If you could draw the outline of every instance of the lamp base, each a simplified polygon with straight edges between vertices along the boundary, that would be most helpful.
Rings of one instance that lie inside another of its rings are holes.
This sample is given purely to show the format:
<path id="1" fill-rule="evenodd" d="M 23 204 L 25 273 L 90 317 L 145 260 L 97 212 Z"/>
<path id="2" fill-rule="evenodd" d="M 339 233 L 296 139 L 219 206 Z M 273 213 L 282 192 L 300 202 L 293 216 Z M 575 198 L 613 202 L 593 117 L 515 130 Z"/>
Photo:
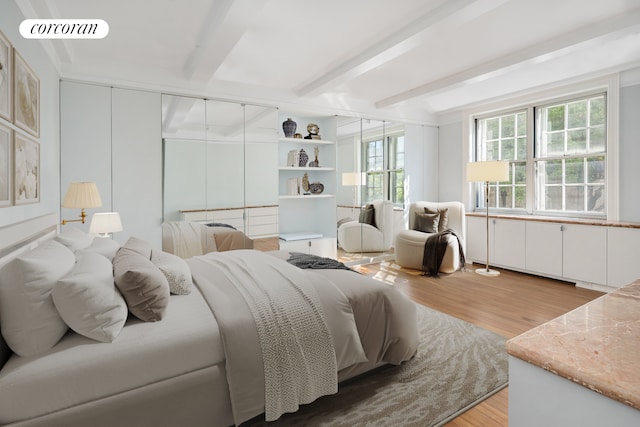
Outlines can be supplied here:
<path id="1" fill-rule="evenodd" d="M 475 270 L 476 273 L 481 275 L 488 276 L 499 276 L 500 274 L 500 272 L 496 270 L 491 269 L 484 267 L 486 268 L 480 268 Z"/>

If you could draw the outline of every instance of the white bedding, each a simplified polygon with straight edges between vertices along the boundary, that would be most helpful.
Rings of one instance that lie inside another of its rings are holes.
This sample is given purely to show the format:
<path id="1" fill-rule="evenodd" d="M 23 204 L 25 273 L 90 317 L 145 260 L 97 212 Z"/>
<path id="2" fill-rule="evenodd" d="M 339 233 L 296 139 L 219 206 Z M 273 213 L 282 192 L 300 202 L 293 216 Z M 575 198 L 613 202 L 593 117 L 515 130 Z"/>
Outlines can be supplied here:
<path id="1" fill-rule="evenodd" d="M 0 424 L 33 418 L 47 413 L 93 401 L 218 364 L 224 361 L 217 324 L 209 308 L 198 290 L 194 289 L 190 295 L 172 296 L 164 319 L 160 322 L 142 322 L 130 315 L 126 325 L 116 340 L 111 343 L 101 343 L 71 332 L 44 355 L 33 357 L 19 357 L 14 354 L 0 371 Z"/>
<path id="2" fill-rule="evenodd" d="M 194 279 L 212 308 L 220 327 L 227 361 L 226 365 L 235 423 L 239 424 L 264 412 L 268 421 L 276 420 L 281 414 L 297 410 L 299 405 L 311 402 L 320 396 L 337 392 L 338 370 L 367 360 L 362 347 L 351 308 L 344 294 L 330 281 L 309 270 L 302 270 L 263 252 L 248 250 L 238 250 L 222 253 L 213 253 L 188 260 Z"/>

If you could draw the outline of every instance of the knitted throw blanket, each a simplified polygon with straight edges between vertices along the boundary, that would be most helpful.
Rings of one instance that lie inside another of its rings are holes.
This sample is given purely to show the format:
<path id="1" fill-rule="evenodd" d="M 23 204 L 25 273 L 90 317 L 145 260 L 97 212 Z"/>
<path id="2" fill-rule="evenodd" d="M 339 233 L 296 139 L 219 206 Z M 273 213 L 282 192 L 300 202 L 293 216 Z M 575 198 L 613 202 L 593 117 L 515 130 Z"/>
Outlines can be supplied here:
<path id="1" fill-rule="evenodd" d="M 465 261 L 464 252 L 460 243 L 460 240 L 453 230 L 449 229 L 438 233 L 436 233 L 428 237 L 425 243 L 423 258 L 423 263 L 422 267 L 425 275 L 432 277 L 438 277 L 439 270 L 447 248 L 449 235 L 455 236 L 457 240 L 460 256 L 461 266 L 465 266 Z"/>
<path id="2" fill-rule="evenodd" d="M 302 269 L 341 269 L 354 271 L 343 263 L 333 259 L 332 258 L 322 257 L 315 255 L 296 252 L 290 252 L 290 257 L 286 260 L 291 264 Z"/>
<path id="3" fill-rule="evenodd" d="M 299 404 L 309 403 L 323 395 L 337 393 L 337 363 L 333 341 L 325 320 L 320 300 L 314 288 L 306 279 L 305 272 L 294 267 L 288 268 L 277 264 L 277 259 L 246 251 L 229 251 L 223 257 L 223 272 L 245 300 L 255 321 L 262 354 L 265 388 L 265 416 L 267 421 L 277 420 L 284 413 L 297 411 Z"/>

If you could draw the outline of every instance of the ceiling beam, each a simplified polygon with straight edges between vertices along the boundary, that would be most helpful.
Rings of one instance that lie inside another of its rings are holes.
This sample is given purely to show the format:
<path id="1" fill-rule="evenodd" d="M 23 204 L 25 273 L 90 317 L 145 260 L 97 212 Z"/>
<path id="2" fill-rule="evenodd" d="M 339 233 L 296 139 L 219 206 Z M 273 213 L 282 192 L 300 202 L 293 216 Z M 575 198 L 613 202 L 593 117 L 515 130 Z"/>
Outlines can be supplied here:
<path id="1" fill-rule="evenodd" d="M 558 37 L 553 38 L 546 41 L 512 53 L 482 64 L 408 90 L 375 102 L 376 108 L 385 108 L 417 97 L 441 92 L 496 77 L 512 71 L 547 61 L 612 40 L 617 39 L 640 28 L 640 7 L 628 13 L 622 14 L 600 22 L 586 26 Z"/>
<path id="2" fill-rule="evenodd" d="M 485 13 L 506 2 L 506 0 L 447 0 L 402 28 L 388 37 L 375 43 L 370 47 L 355 56 L 348 59 L 319 77 L 296 90 L 298 96 L 318 95 L 330 85 L 336 86 L 376 68 L 410 51 L 420 45 L 426 31 L 438 24 L 446 23 L 452 25 L 458 25 L 476 18 Z"/>

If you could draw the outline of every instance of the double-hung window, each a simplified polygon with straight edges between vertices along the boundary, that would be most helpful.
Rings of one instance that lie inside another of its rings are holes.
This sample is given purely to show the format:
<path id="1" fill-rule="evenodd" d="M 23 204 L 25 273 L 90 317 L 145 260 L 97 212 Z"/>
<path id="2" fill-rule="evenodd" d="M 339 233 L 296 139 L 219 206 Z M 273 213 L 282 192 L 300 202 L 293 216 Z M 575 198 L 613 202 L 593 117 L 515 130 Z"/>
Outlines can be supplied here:
<path id="1" fill-rule="evenodd" d="M 546 104 L 524 106 L 520 109 L 475 118 L 475 161 L 507 160 L 510 165 L 509 181 L 489 183 L 489 208 L 525 212 L 533 212 L 546 215 L 564 215 L 588 217 L 604 217 L 606 213 L 607 116 L 606 105 L 606 93 L 597 93 Z M 484 208 L 484 182 L 476 187 L 476 206 Z"/>
<path id="2" fill-rule="evenodd" d="M 364 203 L 375 200 L 390 200 L 398 207 L 404 207 L 404 132 L 395 132 L 380 136 L 363 139 L 363 163 L 366 174 L 366 182 L 364 194 Z"/>

